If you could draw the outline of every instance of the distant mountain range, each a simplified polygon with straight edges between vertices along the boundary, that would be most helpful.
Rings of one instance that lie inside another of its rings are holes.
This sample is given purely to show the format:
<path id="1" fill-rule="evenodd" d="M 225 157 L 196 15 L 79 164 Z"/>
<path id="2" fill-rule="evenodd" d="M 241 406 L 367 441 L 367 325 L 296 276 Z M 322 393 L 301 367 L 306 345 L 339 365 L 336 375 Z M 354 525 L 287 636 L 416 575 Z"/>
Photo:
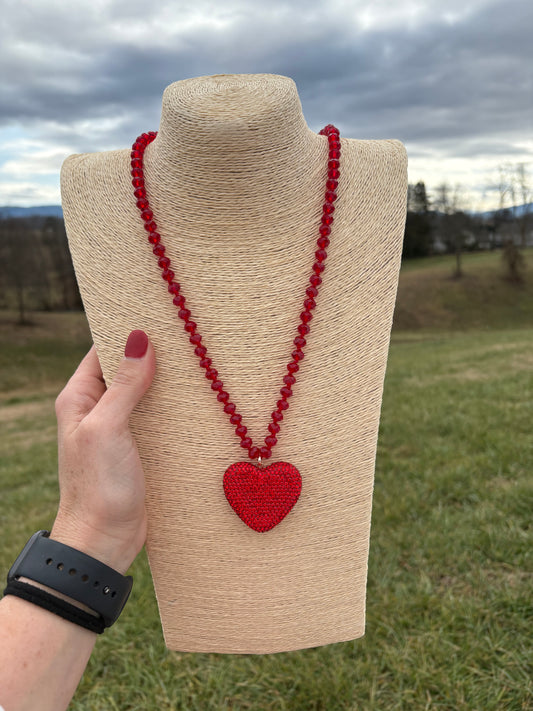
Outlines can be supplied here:
<path id="1" fill-rule="evenodd" d="M 46 205 L 44 206 L 23 207 L 11 206 L 0 206 L 0 218 L 8 218 L 25 217 L 42 216 L 47 217 L 49 216 L 63 218 L 62 206 L 56 205 Z"/>
<path id="2" fill-rule="evenodd" d="M 44 206 L 23 207 L 9 206 L 0 206 L 0 218 L 40 216 L 49 216 L 63 218 L 62 206 L 58 205 L 46 205 Z M 533 202 L 514 207 L 514 211 L 517 216 L 521 216 L 526 213 L 533 212 Z M 486 218 L 491 218 L 499 210 L 492 210 L 491 211 L 479 212 L 467 211 L 470 215 Z"/>

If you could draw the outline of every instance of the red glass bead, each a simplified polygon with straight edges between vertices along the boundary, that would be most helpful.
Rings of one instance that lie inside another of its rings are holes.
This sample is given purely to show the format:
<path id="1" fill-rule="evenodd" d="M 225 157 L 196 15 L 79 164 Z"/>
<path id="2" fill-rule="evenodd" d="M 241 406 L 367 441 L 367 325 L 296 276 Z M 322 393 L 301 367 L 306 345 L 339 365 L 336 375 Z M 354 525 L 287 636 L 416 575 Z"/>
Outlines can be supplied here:
<path id="1" fill-rule="evenodd" d="M 153 213 L 150 207 L 144 182 L 143 163 L 145 148 L 157 137 L 157 132 L 151 131 L 138 136 L 132 147 L 130 158 L 132 183 L 137 204 L 149 241 L 153 246 L 152 252 L 158 257 L 158 265 L 163 271 L 162 277 L 168 282 L 168 291 L 174 297 L 173 302 L 179 309 L 179 316 L 185 321 L 184 328 L 189 335 L 189 339 L 195 348 L 195 353 L 200 359 L 200 366 L 206 369 L 205 377 L 211 381 L 211 388 L 217 392 L 217 400 L 224 403 L 224 411 L 230 415 L 231 424 L 237 425 L 235 432 L 241 439 L 241 447 L 248 449 L 251 459 L 260 456 L 265 459 L 271 457 L 271 449 L 277 442 L 276 434 L 281 430 L 279 423 L 284 417 L 283 413 L 289 406 L 287 400 L 292 394 L 292 386 L 295 382 L 294 374 L 300 369 L 298 363 L 305 357 L 302 349 L 306 344 L 305 336 L 310 330 L 308 323 L 313 317 L 311 312 L 316 306 L 315 298 L 318 294 L 318 287 L 322 282 L 320 275 L 325 267 L 323 263 L 327 256 L 326 250 L 330 243 L 331 226 L 333 222 L 334 203 L 337 198 L 341 145 L 338 128 L 329 123 L 319 134 L 328 137 L 328 174 L 323 212 L 319 229 L 318 249 L 315 253 L 316 261 L 309 281 L 310 285 L 306 290 L 305 309 L 300 315 L 302 323 L 297 326 L 298 335 L 293 341 L 296 348 L 291 354 L 293 359 L 287 366 L 289 374 L 283 377 L 284 386 L 280 390 L 283 399 L 277 401 L 277 410 L 272 413 L 272 421 L 268 427 L 270 434 L 265 440 L 265 447 L 260 448 L 253 445 L 251 438 L 247 436 L 247 428 L 241 424 L 242 418 L 236 411 L 236 406 L 229 401 L 229 394 L 223 390 L 223 383 L 218 378 L 218 371 L 212 367 L 212 360 L 206 356 L 207 350 L 201 343 L 202 337 L 196 332 L 197 324 L 190 320 L 190 311 L 185 306 L 185 299 L 181 293 L 179 283 L 173 281 L 174 273 L 170 268 L 170 259 L 165 256 L 165 247 L 160 243 L 161 237 L 158 232 Z"/>

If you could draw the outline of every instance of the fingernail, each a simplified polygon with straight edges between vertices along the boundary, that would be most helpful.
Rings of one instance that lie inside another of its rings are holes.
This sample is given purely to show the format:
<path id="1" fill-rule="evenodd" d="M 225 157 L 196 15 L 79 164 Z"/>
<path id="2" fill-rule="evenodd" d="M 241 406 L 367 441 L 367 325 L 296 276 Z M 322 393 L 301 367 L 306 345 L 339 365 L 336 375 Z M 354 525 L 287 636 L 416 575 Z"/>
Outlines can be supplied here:
<path id="1" fill-rule="evenodd" d="M 148 346 L 148 338 L 146 334 L 143 330 L 133 330 L 129 335 L 125 348 L 124 353 L 125 356 L 131 358 L 142 358 L 146 353 Z"/>

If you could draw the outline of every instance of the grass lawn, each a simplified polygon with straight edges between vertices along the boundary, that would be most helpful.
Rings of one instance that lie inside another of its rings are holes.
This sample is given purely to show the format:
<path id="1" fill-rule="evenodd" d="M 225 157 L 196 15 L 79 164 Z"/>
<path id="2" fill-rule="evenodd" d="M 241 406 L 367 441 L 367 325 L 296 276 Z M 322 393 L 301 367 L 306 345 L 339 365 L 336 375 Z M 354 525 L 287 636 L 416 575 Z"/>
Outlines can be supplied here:
<path id="1" fill-rule="evenodd" d="M 430 261 L 403 269 L 386 379 L 378 447 L 369 565 L 366 636 L 361 639 L 307 650 L 262 656 L 176 653 L 165 649 L 147 560 L 144 550 L 132 566 L 134 589 L 119 621 L 100 638 L 70 708 L 74 711 L 201 711 L 229 709 L 236 711 L 366 711 L 421 710 L 524 711 L 533 709 L 532 657 L 533 585 L 531 514 L 533 508 L 532 379 L 533 363 L 533 329 L 527 327 L 529 283 L 520 290 L 498 282 L 500 298 L 493 310 L 495 328 L 489 328 L 490 312 L 479 325 L 480 304 L 464 295 L 469 286 L 448 279 L 447 262 Z M 51 527 L 58 503 L 56 425 L 53 401 L 91 345 L 85 315 L 32 313 L 35 327 L 14 327 L 14 313 L 0 312 L 0 493 L 0 528 L 4 542 L 0 552 L 0 573 L 3 577 L 33 531 Z M 449 290 L 445 313 L 454 314 L 453 303 L 464 309 L 451 320 L 429 320 L 443 294 Z M 491 260 L 477 266 L 464 260 L 472 279 L 485 284 Z M 399 328 L 405 314 L 411 314 L 411 329 Z"/>

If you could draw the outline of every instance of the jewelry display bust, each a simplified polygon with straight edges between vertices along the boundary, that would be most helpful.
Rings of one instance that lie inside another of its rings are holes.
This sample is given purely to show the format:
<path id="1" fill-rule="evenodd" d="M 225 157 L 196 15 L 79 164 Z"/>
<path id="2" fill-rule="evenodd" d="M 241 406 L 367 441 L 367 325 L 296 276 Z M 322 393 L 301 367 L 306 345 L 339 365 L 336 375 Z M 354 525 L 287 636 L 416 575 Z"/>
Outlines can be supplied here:
<path id="1" fill-rule="evenodd" d="M 260 654 L 300 649 L 354 639 L 364 634 L 366 584 L 373 483 L 379 418 L 402 247 L 407 195 L 407 157 L 400 141 L 346 139 L 341 132 L 341 168 L 325 266 L 302 359 L 268 465 L 287 461 L 298 470 L 303 484 L 295 507 L 270 529 L 258 533 L 236 516 L 222 487 L 223 473 L 238 460 L 248 460 L 231 422 L 204 374 L 151 248 L 132 191 L 131 143 L 122 150 L 69 156 L 61 170 L 62 203 L 71 254 L 89 325 L 107 385 L 113 381 L 129 331 L 143 328 L 154 345 L 158 367 L 151 386 L 129 420 L 145 470 L 148 520 L 147 552 L 167 648 L 180 651 Z M 208 352 L 254 443 L 263 441 L 283 384 L 316 252 L 328 170 L 328 138 L 308 129 L 294 82 L 285 76 L 258 74 L 197 77 L 171 84 L 164 92 L 160 126 L 144 152 L 142 166 L 151 209 L 174 273 Z M 325 119 L 339 125 L 336 115 Z"/>

